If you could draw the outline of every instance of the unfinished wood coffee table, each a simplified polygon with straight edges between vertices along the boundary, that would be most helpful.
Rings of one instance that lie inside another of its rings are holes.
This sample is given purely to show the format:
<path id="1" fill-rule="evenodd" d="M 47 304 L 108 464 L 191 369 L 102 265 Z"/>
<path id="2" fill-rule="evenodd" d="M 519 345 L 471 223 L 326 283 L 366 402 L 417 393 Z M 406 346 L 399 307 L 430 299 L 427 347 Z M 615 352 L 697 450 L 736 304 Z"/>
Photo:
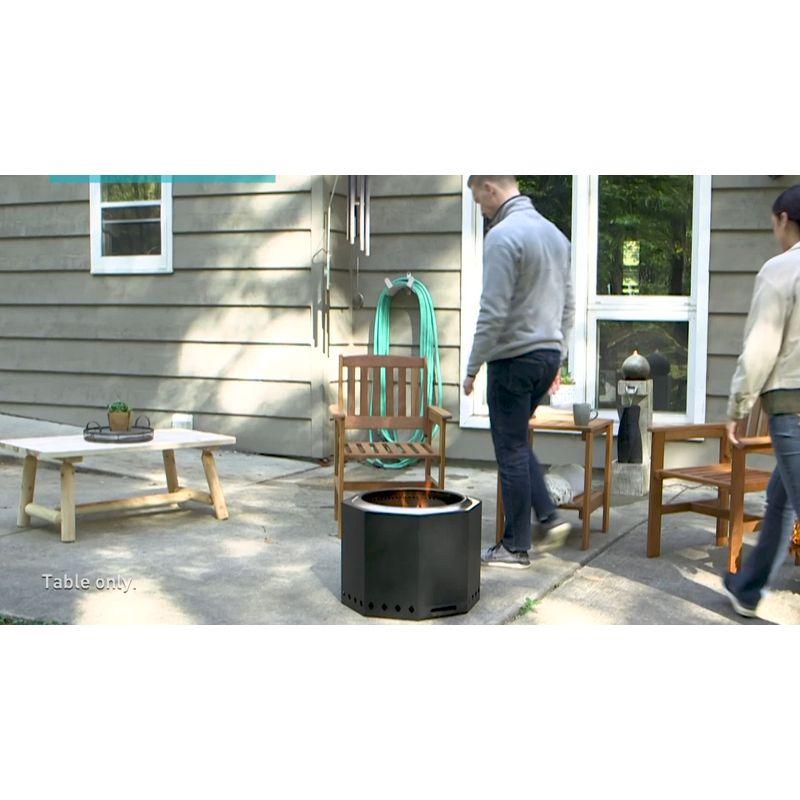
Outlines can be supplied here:
<path id="1" fill-rule="evenodd" d="M 217 519 L 228 519 L 228 512 L 216 468 L 213 450 L 221 446 L 235 444 L 235 437 L 185 429 L 162 429 L 155 431 L 153 441 L 134 443 L 97 443 L 85 441 L 82 435 L 68 435 L 0 440 L 0 448 L 24 455 L 21 489 L 17 522 L 18 527 L 28 527 L 33 516 L 60 526 L 61 542 L 74 542 L 76 537 L 76 514 L 146 508 L 178 504 L 191 500 L 212 506 Z M 87 457 L 110 456 L 116 453 L 129 453 L 136 451 L 162 451 L 167 487 L 167 492 L 75 505 L 75 465 Z M 60 463 L 61 505 L 55 509 L 34 503 L 35 480 L 39 459 Z M 175 455 L 175 449 L 201 448 L 201 456 L 209 492 L 179 486 Z"/>

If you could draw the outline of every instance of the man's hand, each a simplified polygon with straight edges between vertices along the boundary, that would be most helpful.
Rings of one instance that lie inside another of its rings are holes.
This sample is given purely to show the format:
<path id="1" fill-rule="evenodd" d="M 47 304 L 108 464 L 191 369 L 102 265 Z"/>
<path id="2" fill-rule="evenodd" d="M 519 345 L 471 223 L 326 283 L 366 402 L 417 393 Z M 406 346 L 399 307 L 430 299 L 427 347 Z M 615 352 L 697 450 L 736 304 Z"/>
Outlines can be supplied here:
<path id="1" fill-rule="evenodd" d="M 548 395 L 553 396 L 557 392 L 561 385 L 561 371 L 559 370 L 551 386 L 548 391 Z"/>
<path id="2" fill-rule="evenodd" d="M 470 376 L 466 376 L 463 383 L 463 388 L 465 395 L 469 396 L 473 392 L 474 382 L 474 377 Z"/>
<path id="3" fill-rule="evenodd" d="M 735 446 L 739 446 L 739 441 L 737 437 L 737 428 L 740 421 L 732 419 L 726 423 L 726 427 L 729 441 Z"/>

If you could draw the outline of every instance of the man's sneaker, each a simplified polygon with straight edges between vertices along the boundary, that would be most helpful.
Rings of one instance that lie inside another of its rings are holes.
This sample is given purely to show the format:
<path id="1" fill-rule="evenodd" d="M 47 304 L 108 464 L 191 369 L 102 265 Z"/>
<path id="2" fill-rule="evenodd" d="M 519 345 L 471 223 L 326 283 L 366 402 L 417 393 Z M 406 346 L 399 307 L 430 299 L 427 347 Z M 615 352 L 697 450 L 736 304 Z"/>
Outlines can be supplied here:
<path id="1" fill-rule="evenodd" d="M 723 591 L 729 600 L 735 612 L 741 616 L 749 618 L 757 618 L 756 608 L 743 604 L 734 593 L 729 584 L 730 573 L 724 575 L 722 581 Z"/>
<path id="2" fill-rule="evenodd" d="M 540 549 L 554 549 L 562 547 L 565 543 L 571 531 L 571 524 L 562 518 L 558 514 L 554 514 L 551 518 L 544 522 L 540 522 L 540 531 L 543 535 L 539 546 Z"/>
<path id="3" fill-rule="evenodd" d="M 482 565 L 489 566 L 503 567 L 513 569 L 526 569 L 530 567 L 530 559 L 527 552 L 510 552 L 501 542 L 488 548 L 481 553 L 481 561 Z"/>

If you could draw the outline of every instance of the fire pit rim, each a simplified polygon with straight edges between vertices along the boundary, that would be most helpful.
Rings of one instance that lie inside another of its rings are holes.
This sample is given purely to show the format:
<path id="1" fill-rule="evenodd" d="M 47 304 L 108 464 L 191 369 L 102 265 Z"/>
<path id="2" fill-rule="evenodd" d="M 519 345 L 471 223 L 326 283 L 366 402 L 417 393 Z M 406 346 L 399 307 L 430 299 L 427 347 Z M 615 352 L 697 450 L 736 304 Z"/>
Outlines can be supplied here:
<path id="1" fill-rule="evenodd" d="M 404 486 L 399 484 L 390 488 L 367 490 L 347 498 L 345 502 L 360 510 L 374 514 L 386 514 L 416 516 L 458 513 L 470 510 L 478 505 L 480 501 L 453 490 L 432 488 L 427 490 L 423 487 L 415 486 Z M 365 495 L 380 491 L 395 492 L 408 491 L 418 493 L 422 492 L 433 493 L 439 492 L 456 496 L 460 499 L 456 502 L 441 506 L 418 507 L 396 506 L 372 503 L 364 499 Z"/>

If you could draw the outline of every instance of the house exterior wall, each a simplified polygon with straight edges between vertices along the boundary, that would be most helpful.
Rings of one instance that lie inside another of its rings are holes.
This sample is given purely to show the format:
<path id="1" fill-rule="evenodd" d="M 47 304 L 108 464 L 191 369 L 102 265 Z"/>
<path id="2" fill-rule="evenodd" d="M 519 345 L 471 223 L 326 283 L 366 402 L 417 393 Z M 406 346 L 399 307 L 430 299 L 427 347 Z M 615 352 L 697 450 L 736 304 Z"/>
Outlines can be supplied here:
<path id="1" fill-rule="evenodd" d="M 339 353 L 363 352 L 373 344 L 372 322 L 385 279 L 411 272 L 429 287 L 436 306 L 444 384 L 442 404 L 455 415 L 447 437 L 451 458 L 492 460 L 489 432 L 459 427 L 462 238 L 462 176 L 371 176 L 372 218 L 371 255 L 367 258 L 346 242 L 346 176 L 279 176 L 274 184 L 173 184 L 173 275 L 90 275 L 88 186 L 52 183 L 44 176 L 0 176 L 0 412 L 80 424 L 102 415 L 104 405 L 119 395 L 158 424 L 168 424 L 173 412 L 194 413 L 196 426 L 236 435 L 243 450 L 318 458 L 332 453 L 332 430 L 326 406 L 334 401 Z M 777 250 L 769 226 L 769 206 L 781 188 L 800 182 L 800 176 L 718 176 L 713 179 L 708 351 L 707 420 L 723 419 L 729 382 L 736 363 L 755 273 Z M 416 298 L 401 292 L 392 302 L 392 352 L 410 355 L 418 346 L 419 316 Z M 582 460 L 581 443 L 573 437 L 537 435 L 537 451 L 545 462 Z M 669 460 L 702 463 L 715 447 L 712 442 L 670 448 Z M 331 264 L 330 311 L 325 313 L 325 219 L 331 203 Z M 355 294 L 364 295 L 363 308 L 353 308 Z"/>
<path id="2" fill-rule="evenodd" d="M 194 413 L 194 427 L 237 435 L 243 449 L 287 455 L 322 455 L 321 352 L 316 344 L 314 322 L 319 300 L 314 291 L 322 226 L 323 176 L 279 177 L 275 183 L 173 184 L 173 273 L 168 275 L 91 275 L 89 259 L 89 193 L 87 184 L 52 184 L 46 176 L 4 176 L 0 186 L 0 412 L 77 424 L 101 418 L 106 404 L 119 396 L 157 424 L 169 424 L 172 412 Z"/>

